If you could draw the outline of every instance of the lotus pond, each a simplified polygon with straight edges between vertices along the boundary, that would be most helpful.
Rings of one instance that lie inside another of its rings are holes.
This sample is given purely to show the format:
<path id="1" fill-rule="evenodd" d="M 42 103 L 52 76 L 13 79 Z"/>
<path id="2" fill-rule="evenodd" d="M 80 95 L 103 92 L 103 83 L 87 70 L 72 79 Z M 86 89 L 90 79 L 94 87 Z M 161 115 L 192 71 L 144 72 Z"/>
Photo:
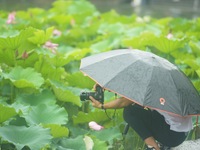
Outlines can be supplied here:
<path id="1" fill-rule="evenodd" d="M 167 59 L 178 66 L 190 79 L 198 91 L 200 91 L 200 26 L 200 18 L 191 19 L 166 17 L 158 19 L 150 17 L 139 17 L 134 14 L 128 16 L 119 14 L 113 10 L 108 12 L 100 13 L 90 1 L 82 0 L 72 1 L 62 0 L 58 0 L 53 3 L 51 8 L 47 9 L 37 8 L 30 8 L 24 11 L 19 10 L 14 12 L 0 11 L 0 85 L 0 139 L 1 149 L 18 150 L 62 150 L 66 149 L 83 150 L 87 150 L 91 149 L 96 150 L 128 150 L 132 149 L 139 150 L 144 148 L 144 144 L 135 132 L 130 129 L 124 139 L 122 134 L 125 124 L 122 117 L 122 110 L 107 110 L 107 116 L 103 110 L 94 109 L 88 101 L 81 102 L 78 95 L 84 90 L 92 90 L 94 82 L 79 71 L 80 61 L 83 57 L 90 55 L 115 49 L 126 48 L 138 49 L 152 52 Z M 194 129 L 189 134 L 188 139 L 195 139 L 199 137 L 199 122 L 194 116 Z M 93 120 L 105 128 L 99 131 L 92 130 L 87 126 Z M 105 97 L 106 101 L 112 101 L 116 96 L 110 92 L 105 92 Z"/>

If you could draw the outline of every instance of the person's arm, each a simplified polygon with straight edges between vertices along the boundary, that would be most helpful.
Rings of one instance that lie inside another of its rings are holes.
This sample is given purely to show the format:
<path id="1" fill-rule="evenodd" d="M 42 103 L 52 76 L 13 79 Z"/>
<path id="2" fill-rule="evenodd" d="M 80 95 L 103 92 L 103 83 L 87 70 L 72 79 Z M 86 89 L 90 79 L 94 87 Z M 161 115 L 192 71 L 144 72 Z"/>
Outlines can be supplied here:
<path id="1" fill-rule="evenodd" d="M 112 101 L 108 102 L 104 104 L 103 105 L 104 109 L 114 109 L 123 108 L 133 103 L 135 103 L 125 98 L 121 97 L 122 98 L 118 98 Z M 93 107 L 98 108 L 102 108 L 102 103 L 101 103 L 95 99 L 91 96 L 90 95 L 89 99 L 90 97 Z"/>

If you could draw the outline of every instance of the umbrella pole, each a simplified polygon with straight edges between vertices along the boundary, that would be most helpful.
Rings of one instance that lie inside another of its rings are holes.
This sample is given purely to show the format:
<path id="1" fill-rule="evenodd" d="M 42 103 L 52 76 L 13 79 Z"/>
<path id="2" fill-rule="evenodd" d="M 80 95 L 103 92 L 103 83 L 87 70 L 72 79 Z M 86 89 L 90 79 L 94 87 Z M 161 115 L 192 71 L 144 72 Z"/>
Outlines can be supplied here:
<path id="1" fill-rule="evenodd" d="M 123 134 L 122 134 L 125 139 L 125 137 L 129 129 L 129 124 L 127 123 L 124 128 Z"/>

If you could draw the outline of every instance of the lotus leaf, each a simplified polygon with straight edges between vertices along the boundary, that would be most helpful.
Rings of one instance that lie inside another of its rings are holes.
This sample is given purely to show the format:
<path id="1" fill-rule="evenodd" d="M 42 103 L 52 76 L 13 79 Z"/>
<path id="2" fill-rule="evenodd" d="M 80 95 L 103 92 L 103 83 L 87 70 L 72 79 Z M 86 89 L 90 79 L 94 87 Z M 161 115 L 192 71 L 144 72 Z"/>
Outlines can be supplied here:
<path id="1" fill-rule="evenodd" d="M 39 124 L 66 124 L 68 120 L 68 115 L 65 109 L 60 107 L 56 105 L 51 105 L 41 104 L 34 107 L 31 107 L 31 110 L 28 111 L 28 114 L 24 113 L 27 114 L 23 116 L 26 120 L 28 124 L 32 125 Z"/>
<path id="2" fill-rule="evenodd" d="M 21 126 L 2 126 L 4 127 L 0 127 L 0 134 L 2 138 L 2 140 L 7 141 L 16 145 L 17 150 L 21 150 L 24 146 L 28 146 L 30 149 L 34 150 L 38 150 L 42 148 L 49 143 L 52 137 L 50 135 L 50 131 L 39 126 L 33 126 L 29 127 Z"/>
<path id="3" fill-rule="evenodd" d="M 2 105 L 1 103 L 0 105 L 0 123 L 2 123 L 12 117 L 16 115 L 17 115 L 17 114 L 14 108 Z"/>
<path id="4" fill-rule="evenodd" d="M 4 74 L 4 78 L 8 79 L 18 88 L 28 88 L 26 87 L 32 88 L 36 88 L 36 89 L 40 88 L 40 86 L 44 83 L 44 79 L 42 78 L 41 74 L 36 72 L 33 68 L 27 68 L 25 69 L 19 66 L 14 68 L 13 68 L 10 73 Z"/>

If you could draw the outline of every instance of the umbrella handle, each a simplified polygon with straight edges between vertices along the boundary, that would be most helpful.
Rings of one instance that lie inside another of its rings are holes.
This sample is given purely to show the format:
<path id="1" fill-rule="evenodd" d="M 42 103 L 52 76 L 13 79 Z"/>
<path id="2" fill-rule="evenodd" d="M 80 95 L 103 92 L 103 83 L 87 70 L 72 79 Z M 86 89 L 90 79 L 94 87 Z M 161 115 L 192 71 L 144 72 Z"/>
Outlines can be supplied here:
<path id="1" fill-rule="evenodd" d="M 196 128 L 198 126 L 198 122 L 199 116 L 196 116 Z"/>
<path id="2" fill-rule="evenodd" d="M 127 123 L 124 128 L 123 135 L 124 137 L 126 135 L 129 129 L 129 124 Z"/>

